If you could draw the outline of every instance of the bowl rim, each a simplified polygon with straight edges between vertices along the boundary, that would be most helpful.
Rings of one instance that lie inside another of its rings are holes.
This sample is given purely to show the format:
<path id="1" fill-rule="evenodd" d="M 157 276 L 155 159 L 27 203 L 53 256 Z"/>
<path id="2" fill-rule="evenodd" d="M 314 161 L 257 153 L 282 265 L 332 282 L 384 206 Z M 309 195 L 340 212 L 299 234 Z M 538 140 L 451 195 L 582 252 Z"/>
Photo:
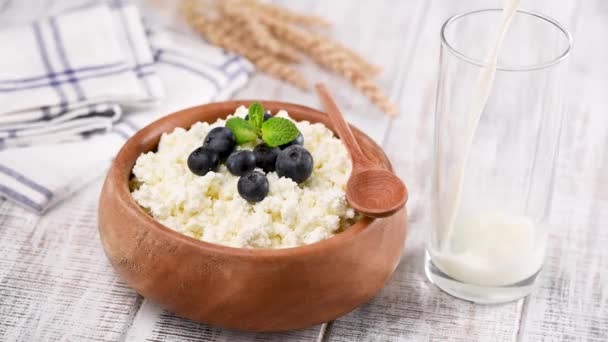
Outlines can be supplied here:
<path id="1" fill-rule="evenodd" d="M 249 104 L 255 101 L 265 104 L 269 104 L 273 107 L 279 106 L 289 112 L 293 111 L 308 112 L 304 114 L 326 115 L 325 113 L 313 108 L 288 102 L 257 100 L 232 100 L 209 103 L 186 108 L 173 112 L 158 119 L 142 128 L 124 143 L 115 158 L 108 174 L 108 178 L 112 178 L 114 196 L 112 200 L 118 200 L 120 207 L 124 209 L 124 214 L 130 215 L 146 225 L 147 229 L 152 229 L 168 238 L 176 240 L 192 248 L 239 258 L 250 258 L 267 259 L 316 255 L 324 251 L 336 248 L 354 239 L 377 219 L 362 216 L 359 220 L 341 232 L 323 240 L 307 245 L 277 249 L 265 248 L 253 248 L 233 247 L 209 242 L 193 238 L 170 228 L 157 221 L 154 217 L 145 211 L 134 199 L 129 188 L 129 181 L 133 166 L 138 156 L 143 152 L 139 152 L 132 161 L 129 157 L 128 149 L 141 150 L 138 146 L 143 138 L 147 136 L 149 131 L 167 124 L 177 127 L 187 128 L 171 123 L 174 118 L 188 113 L 193 110 L 202 111 L 215 107 L 231 107 L 233 112 L 238 106 Z M 376 144 L 392 172 L 392 167 L 382 148 Z M 157 145 L 162 131 L 154 140 Z M 365 133 L 356 130 L 361 134 L 370 139 Z M 119 165 L 125 165 L 122 169 Z M 124 170 L 129 171 L 126 175 Z"/>

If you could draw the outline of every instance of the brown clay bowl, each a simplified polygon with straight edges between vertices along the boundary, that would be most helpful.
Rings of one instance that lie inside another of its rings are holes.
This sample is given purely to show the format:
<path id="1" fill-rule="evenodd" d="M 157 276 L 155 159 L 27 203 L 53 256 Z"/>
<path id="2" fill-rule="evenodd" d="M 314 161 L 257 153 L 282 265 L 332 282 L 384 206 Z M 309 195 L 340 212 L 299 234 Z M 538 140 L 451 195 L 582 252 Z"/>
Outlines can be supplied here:
<path id="1" fill-rule="evenodd" d="M 340 234 L 320 242 L 306 246 L 279 250 L 234 248 L 199 241 L 176 232 L 157 222 L 134 202 L 128 187 L 128 180 L 137 157 L 143 152 L 154 150 L 163 132 L 170 132 L 176 127 L 188 128 L 197 121 L 212 122 L 231 113 L 241 104 L 247 105 L 253 101 L 230 101 L 204 105 L 183 110 L 167 116 L 147 126 L 126 142 L 116 157 L 106 179 L 101 193 L 99 209 L 99 228 L 101 240 L 107 256 L 122 279 L 143 296 L 180 316 L 217 326 L 248 331 L 278 331 L 302 328 L 329 321 L 349 312 L 359 305 L 368 301 L 382 288 L 395 269 L 400 259 L 406 235 L 406 214 L 404 209 L 386 218 L 376 219 L 363 218 Z M 308 107 L 288 103 L 259 101 L 272 112 L 285 108 L 294 119 L 322 123 L 330 127 L 328 117 L 323 113 Z M 364 152 L 370 159 L 390 169 L 390 164 L 381 148 L 359 130 L 354 129 L 354 133 Z"/>

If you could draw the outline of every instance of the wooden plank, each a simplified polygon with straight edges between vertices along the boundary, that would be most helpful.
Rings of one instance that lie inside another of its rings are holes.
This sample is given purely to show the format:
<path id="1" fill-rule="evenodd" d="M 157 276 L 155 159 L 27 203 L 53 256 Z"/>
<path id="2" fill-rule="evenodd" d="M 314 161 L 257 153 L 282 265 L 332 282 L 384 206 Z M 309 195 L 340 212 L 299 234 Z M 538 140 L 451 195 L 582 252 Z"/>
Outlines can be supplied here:
<path id="1" fill-rule="evenodd" d="M 329 341 L 348 341 L 352 340 L 373 341 L 512 341 L 517 333 L 521 303 L 517 302 L 495 307 L 476 305 L 452 298 L 429 283 L 424 274 L 424 243 L 429 223 L 428 197 L 430 190 L 430 173 L 432 169 L 433 120 L 439 41 L 439 30 L 443 21 L 450 15 L 465 10 L 465 6 L 444 2 L 421 2 L 423 7 L 414 26 L 403 32 L 404 38 L 413 41 L 409 54 L 408 68 L 405 75 L 400 101 L 403 114 L 391 122 L 389 132 L 383 145 L 399 175 L 405 180 L 411 194 L 408 204 L 410 223 L 410 233 L 401 263 L 392 278 L 378 296 L 352 313 L 335 321 L 330 330 Z"/>
<path id="2" fill-rule="evenodd" d="M 0 307 L 0 341 L 39 341 L 62 340 L 85 341 L 114 341 L 120 339 L 127 325 L 137 308 L 137 294 L 117 278 L 102 250 L 97 231 L 97 205 L 100 182 L 97 182 L 61 206 L 40 217 L 6 201 L 0 204 Z"/>
<path id="3" fill-rule="evenodd" d="M 370 302 L 349 315 L 336 321 L 330 330 L 330 341 L 368 340 L 391 341 L 405 340 L 418 341 L 459 341 L 505 341 L 513 339 L 517 331 L 519 310 L 516 302 L 496 308 L 475 305 L 455 299 L 443 293 L 427 281 L 423 272 L 425 231 L 429 229 L 427 200 L 430 189 L 430 174 L 432 159 L 432 142 L 433 112 L 439 40 L 439 29 L 442 23 L 449 15 L 464 10 L 444 2 L 434 3 L 423 2 L 425 6 L 417 25 L 404 32 L 404 38 L 415 42 L 409 52 L 409 65 L 401 92 L 400 104 L 404 114 L 391 122 L 389 133 L 383 144 L 399 175 L 405 180 L 411 194 L 408 206 L 410 217 L 410 233 L 402 261 L 395 274 L 379 295 Z"/>
<path id="4" fill-rule="evenodd" d="M 425 198 L 429 190 L 428 173 L 431 157 L 430 148 L 439 24 L 450 14 L 487 5 L 479 1 L 456 2 L 419 0 L 407 2 L 283 2 L 293 7 L 329 16 L 336 24 L 335 36 L 386 68 L 380 82 L 401 103 L 402 117 L 390 122 L 346 83 L 309 65 L 304 68 L 311 81 L 324 80 L 337 92 L 338 101 L 346 106 L 348 118 L 384 145 L 399 173 L 408 182 L 412 196 L 408 205 L 412 224 L 406 254 L 394 277 L 374 300 L 334 323 L 325 337 L 320 327 L 279 334 L 248 334 L 214 328 L 175 317 L 146 300 L 134 316 L 140 302 L 137 295 L 117 279 L 101 250 L 96 231 L 96 207 L 99 184 L 93 185 L 41 219 L 7 202 L 0 203 L 0 318 L 0 339 L 5 340 L 180 340 L 256 340 L 314 340 L 320 336 L 328 340 L 460 340 L 464 341 L 541 340 L 604 340 L 608 334 L 607 280 L 602 272 L 608 265 L 605 251 L 608 198 L 608 156 L 602 147 L 608 144 L 608 112 L 606 53 L 606 5 L 599 0 L 587 2 L 578 15 L 576 37 L 580 60 L 570 69 L 578 72 L 571 90 L 575 96 L 571 106 L 572 120 L 565 131 L 558 171 L 556 202 L 552 219 L 556 227 L 546 265 L 537 292 L 526 301 L 499 306 L 476 306 L 449 297 L 429 284 L 422 273 L 423 238 L 427 228 Z M 277 99 L 318 107 L 315 96 L 262 76 L 256 76 L 250 86 L 237 97 Z M 570 9 L 566 2 L 555 3 L 544 1 L 535 8 L 561 19 Z M 133 316 L 137 317 L 130 329 L 125 331 Z"/>
<path id="5" fill-rule="evenodd" d="M 564 124 L 553 206 L 553 215 L 551 219 L 551 234 L 548 253 L 538 289 L 529 297 L 522 324 L 521 341 L 547 340 L 554 341 L 606 341 L 608 337 L 608 277 L 605 272 L 608 268 L 608 154 L 606 148 L 608 144 L 608 98 L 605 93 L 608 88 L 608 70 L 605 62 L 608 58 L 608 47 L 605 43 L 608 32 L 608 8 L 605 1 L 580 1 L 569 26 L 575 39 L 575 48 L 570 65 L 566 91 L 568 103 Z"/>
<path id="6" fill-rule="evenodd" d="M 132 326 L 129 330 L 127 335 L 125 341 L 129 342 L 150 341 L 160 341 L 167 342 L 174 341 L 179 342 L 216 341 L 287 341 L 313 341 L 318 337 L 319 331 L 319 326 L 317 326 L 302 330 L 279 333 L 248 333 L 218 328 L 177 317 L 163 309 L 149 300 L 145 300 L 134 320 Z"/>
<path id="7" fill-rule="evenodd" d="M 498 306 L 487 306 L 475 305 L 450 297 L 430 284 L 423 273 L 423 259 L 425 232 L 429 227 L 427 218 L 430 214 L 427 206 L 430 189 L 430 172 L 432 165 L 432 138 L 435 88 L 439 42 L 439 30 L 442 22 L 450 15 L 472 9 L 487 7 L 487 2 L 476 1 L 456 2 L 439 1 L 432 3 L 420 25 L 424 25 L 419 35 L 406 76 L 400 99 L 400 104 L 404 115 L 391 122 L 389 133 L 383 145 L 398 172 L 408 184 L 411 196 L 408 205 L 410 217 L 410 234 L 401 264 L 385 289 L 369 303 L 333 323 L 328 340 L 333 341 L 365 340 L 384 341 L 406 340 L 411 341 L 514 341 L 519 337 L 522 311 L 525 304 L 523 300 Z M 553 5 L 547 2 L 533 4 L 533 9 L 549 13 L 559 18 L 567 17 L 572 2 Z M 408 33 L 417 32 L 415 28 L 411 28 Z"/>

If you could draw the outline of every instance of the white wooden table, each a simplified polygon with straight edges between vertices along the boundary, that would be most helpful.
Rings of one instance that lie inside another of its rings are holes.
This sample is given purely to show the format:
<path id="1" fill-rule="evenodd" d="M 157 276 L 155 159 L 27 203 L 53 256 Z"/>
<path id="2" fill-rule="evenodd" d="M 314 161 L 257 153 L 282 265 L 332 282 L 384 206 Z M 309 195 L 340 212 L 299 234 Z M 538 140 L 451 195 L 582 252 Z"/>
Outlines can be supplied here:
<path id="1" fill-rule="evenodd" d="M 325 1 L 285 2 L 293 8 L 325 15 L 335 23 L 334 35 L 386 69 L 381 78 L 382 85 L 401 107 L 401 116 L 391 119 L 384 117 L 346 83 L 311 66 L 306 67 L 309 80 L 329 82 L 350 120 L 383 145 L 399 174 L 409 186 L 410 232 L 401 264 L 384 289 L 371 301 L 336 321 L 299 331 L 271 334 L 254 334 L 223 330 L 176 317 L 140 297 L 117 277 L 104 255 L 98 238 L 96 211 L 101 181 L 96 182 L 42 217 L 36 216 L 7 201 L 0 201 L 0 340 L 9 341 L 315 341 L 608 341 L 608 0 L 524 0 L 524 7 L 540 11 L 556 18 L 568 27 L 576 39 L 566 86 L 566 120 L 561 141 L 549 251 L 537 290 L 529 297 L 512 303 L 496 306 L 473 305 L 444 294 L 427 281 L 423 273 L 423 241 L 429 214 L 425 204 L 429 195 L 434 95 L 439 43 L 438 34 L 441 22 L 454 13 L 476 8 L 500 5 L 500 1 L 477 0 Z M 320 107 L 315 96 L 260 75 L 235 97 L 284 100 Z M 0 10 L 11 5 L 0 0 Z M 45 1 L 34 1 L 43 9 Z"/>

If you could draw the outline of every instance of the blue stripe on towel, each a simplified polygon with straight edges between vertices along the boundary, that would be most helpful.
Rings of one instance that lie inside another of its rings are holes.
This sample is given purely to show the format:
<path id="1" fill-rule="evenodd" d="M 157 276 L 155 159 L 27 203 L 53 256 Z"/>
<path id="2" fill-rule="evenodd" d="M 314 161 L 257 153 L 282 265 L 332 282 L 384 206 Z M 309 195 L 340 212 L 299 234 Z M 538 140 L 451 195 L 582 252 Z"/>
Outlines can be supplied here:
<path id="1" fill-rule="evenodd" d="M 50 190 L 28 178 L 22 174 L 1 164 L 0 165 L 0 172 L 14 179 L 20 183 L 27 186 L 27 187 L 40 193 L 46 197 L 47 199 L 51 199 L 53 197 L 53 193 Z"/>
<path id="2" fill-rule="evenodd" d="M 10 199 L 26 207 L 32 208 L 38 212 L 42 212 L 42 206 L 29 198 L 1 184 L 0 185 L 0 192 L 5 196 Z"/>
<path id="3" fill-rule="evenodd" d="M 132 53 L 136 65 L 144 64 L 140 60 L 131 36 L 130 28 L 127 22 L 125 15 L 125 11 L 120 10 L 122 11 L 118 11 L 118 15 L 120 19 L 121 23 L 126 34 L 126 39 Z M 138 70 L 136 70 L 138 78 L 142 79 L 146 92 L 151 98 L 153 95 L 149 85 L 145 79 L 146 75 Z M 110 1 L 111 6 L 114 6 L 119 8 L 124 6 L 123 2 L 119 0 Z"/>
<path id="4" fill-rule="evenodd" d="M 35 21 L 32 26 L 33 28 L 35 37 L 43 63 L 45 66 L 47 73 L 51 75 L 49 84 L 56 90 L 58 94 L 60 99 L 59 106 L 64 109 L 67 108 L 67 100 L 64 92 L 59 86 L 60 84 L 56 82 L 53 69 L 52 69 L 42 35 L 39 23 Z"/>
<path id="5" fill-rule="evenodd" d="M 83 76 L 79 78 L 80 81 L 90 79 L 100 78 L 106 76 L 122 74 L 136 70 L 141 77 L 149 76 L 155 73 L 152 71 L 142 70 L 142 68 L 136 67 L 132 68 L 127 67 L 119 69 L 113 71 Z M 48 83 L 45 83 L 33 85 L 24 85 L 17 87 L 0 88 L 0 92 L 13 92 L 17 91 L 30 89 L 43 88 L 52 85 L 58 85 L 69 82 L 67 79 L 62 81 L 52 81 Z M 63 105 L 62 112 L 67 109 L 67 103 Z"/>
<path id="6" fill-rule="evenodd" d="M 24 83 L 37 81 L 46 80 L 52 77 L 58 78 L 62 76 L 68 76 L 68 70 L 63 71 L 59 71 L 54 73 L 50 73 L 45 75 L 14 79 L 6 80 L 0 80 L 0 84 Z M 123 62 L 117 62 L 115 63 L 111 63 L 100 65 L 94 65 L 85 67 L 77 68 L 70 70 L 70 73 L 81 73 L 106 69 L 114 68 L 126 64 Z"/>
<path id="7" fill-rule="evenodd" d="M 68 80 L 62 78 L 58 78 L 58 76 L 65 76 L 64 72 L 58 72 L 41 77 L 42 83 L 25 84 L 0 87 L 0 92 L 9 92 L 28 89 L 51 86 L 51 77 L 55 77 L 54 84 L 62 84 L 68 82 Z M 77 69 L 86 71 L 97 70 L 101 70 L 105 72 L 102 75 L 112 75 L 114 71 L 118 72 L 124 69 L 129 70 L 127 66 L 123 66 L 125 63 L 108 64 L 107 66 L 99 66 Z M 132 67 L 131 71 L 142 73 L 155 66 L 154 63 L 147 63 Z M 98 75 L 94 73 L 87 73 L 89 74 L 79 75 L 79 79 L 88 78 L 94 78 Z M 118 66 L 124 67 L 117 69 Z M 0 84 L 4 83 L 1 80 Z M 6 81 L 9 83 L 13 81 Z"/>
<path id="8" fill-rule="evenodd" d="M 50 110 L 49 106 L 44 106 L 39 109 L 42 111 L 42 120 L 50 120 L 51 118 Z"/>
<path id="9" fill-rule="evenodd" d="M 227 73 L 227 75 L 228 79 L 232 81 L 233 80 L 244 73 L 249 76 L 253 73 L 250 71 L 249 71 L 245 68 L 239 63 L 239 68 L 235 70 L 235 71 L 231 73 Z"/>
<path id="10" fill-rule="evenodd" d="M 236 55 L 226 60 L 221 66 L 220 64 L 219 68 L 225 71 L 230 65 L 236 61 L 238 61 L 242 58 L 240 56 Z"/>
<path id="11" fill-rule="evenodd" d="M 71 83 L 78 97 L 78 101 L 84 101 L 86 98 L 84 94 L 84 90 L 80 86 L 77 79 L 74 75 L 74 71 L 71 67 L 67 56 L 56 19 L 53 15 L 48 20 L 53 35 L 60 60 L 66 70 L 64 71 L 68 76 L 67 82 Z"/>

